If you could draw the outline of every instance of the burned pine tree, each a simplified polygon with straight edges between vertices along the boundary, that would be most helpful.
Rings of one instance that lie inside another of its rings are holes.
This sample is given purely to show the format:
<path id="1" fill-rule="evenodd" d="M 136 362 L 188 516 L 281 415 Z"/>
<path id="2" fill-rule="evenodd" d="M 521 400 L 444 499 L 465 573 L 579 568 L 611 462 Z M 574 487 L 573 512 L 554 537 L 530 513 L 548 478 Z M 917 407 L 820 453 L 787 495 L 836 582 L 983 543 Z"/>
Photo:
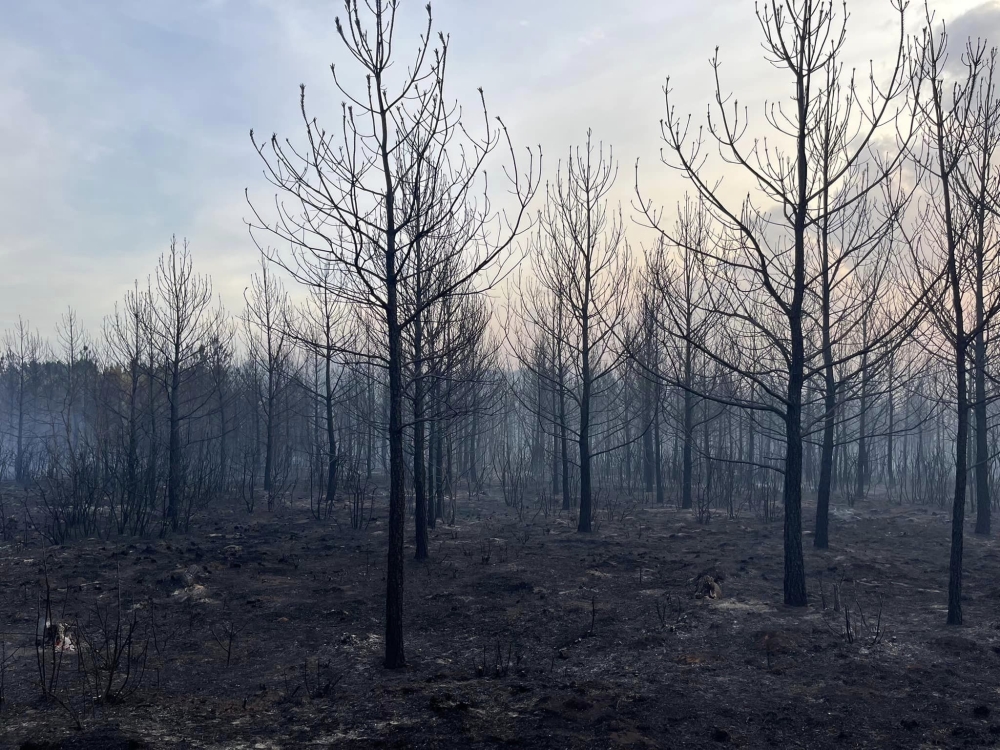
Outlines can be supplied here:
<path id="1" fill-rule="evenodd" d="M 166 505 L 163 518 L 164 526 L 176 531 L 181 524 L 182 503 L 186 502 L 185 449 L 182 430 L 183 423 L 204 411 L 207 403 L 202 393 L 192 387 L 203 371 L 205 348 L 213 337 L 220 336 L 226 317 L 221 306 L 215 304 L 210 280 L 194 271 L 193 260 L 186 241 L 180 247 L 174 237 L 167 252 L 159 260 L 154 285 L 149 292 L 148 314 L 146 318 L 150 371 L 163 389 L 168 408 L 167 474 Z"/>
<path id="2" fill-rule="evenodd" d="M 149 393 L 154 385 L 151 374 L 144 368 L 146 317 L 149 313 L 148 300 L 136 286 L 125 295 L 121 306 L 104 322 L 106 360 L 116 373 L 104 394 L 106 406 L 113 416 L 111 430 L 112 439 L 120 446 L 119 459 L 111 463 L 116 474 L 111 505 L 118 533 L 144 533 L 157 506 L 158 468 L 154 446 L 157 436 L 144 429 L 148 417 L 145 412 L 150 402 Z"/>
<path id="3" fill-rule="evenodd" d="M 738 168 L 754 184 L 761 202 L 755 203 L 750 195 L 740 202 L 730 202 L 707 172 L 703 151 L 706 138 L 689 130 L 690 121 L 674 110 L 668 81 L 666 90 L 666 116 L 662 123 L 667 165 L 680 171 L 709 209 L 714 226 L 715 244 L 703 254 L 713 290 L 709 313 L 729 340 L 723 352 L 702 345 L 704 355 L 752 384 L 760 400 L 737 400 L 734 406 L 772 413 L 783 422 L 784 457 L 782 462 L 785 554 L 784 600 L 787 605 L 802 606 L 807 602 L 801 535 L 803 456 L 803 391 L 809 375 L 810 343 L 809 298 L 817 283 L 810 271 L 809 256 L 815 251 L 814 228 L 823 215 L 822 196 L 841 187 L 857 164 L 867 160 L 879 167 L 874 178 L 858 187 L 861 195 L 881 184 L 881 174 L 902 157 L 887 157 L 878 151 L 875 135 L 895 121 L 892 103 L 905 93 L 903 4 L 897 4 L 900 34 L 896 63 L 886 84 L 870 83 L 874 95 L 867 101 L 856 99 L 861 109 L 859 131 L 839 156 L 836 168 L 824 174 L 816 165 L 814 133 L 824 119 L 828 70 L 835 66 L 846 36 L 846 17 L 837 18 L 833 3 L 816 0 L 797 2 L 772 0 L 757 10 L 767 59 L 790 78 L 794 108 L 790 113 L 776 105 L 767 109 L 767 120 L 778 142 L 787 143 L 787 150 L 769 141 L 766 149 L 745 141 L 747 118 L 721 89 L 719 53 L 712 58 L 716 101 L 708 116 L 708 137 L 719 146 L 724 161 Z M 650 202 L 639 194 L 640 207 L 648 223 L 677 243 Z M 767 207 L 772 201 L 780 208 L 776 212 Z"/>
<path id="4" fill-rule="evenodd" d="M 483 99 L 483 133 L 475 138 L 462 123 L 460 111 L 445 100 L 448 39 L 440 34 L 435 48 L 430 7 L 415 57 L 404 71 L 393 58 L 398 2 L 375 0 L 369 5 L 347 0 L 344 18 L 335 22 L 345 50 L 360 74 L 361 85 L 352 89 L 336 66 L 332 68 L 335 85 L 345 101 L 339 126 L 331 132 L 307 115 L 304 86 L 300 97 L 306 146 L 300 150 L 276 138 L 254 143 L 270 181 L 288 202 L 276 201 L 277 220 L 268 220 L 255 208 L 252 231 L 274 237 L 282 246 L 271 255 L 298 278 L 297 269 L 318 259 L 337 267 L 335 297 L 358 307 L 361 315 L 385 337 L 384 352 L 354 352 L 360 360 L 370 356 L 386 370 L 388 385 L 389 500 L 390 518 L 386 606 L 385 667 L 394 668 L 405 665 L 402 614 L 405 494 L 404 456 L 404 330 L 433 303 L 475 279 L 481 285 L 490 283 L 490 273 L 522 229 L 526 206 L 537 185 L 534 160 L 521 172 L 505 127 L 489 120 Z M 469 222 L 463 229 L 467 241 L 452 246 L 449 252 L 462 263 L 452 282 L 408 313 L 401 311 L 400 286 L 412 270 L 416 242 L 434 234 L 457 214 Z M 507 150 L 514 205 L 510 214 L 496 214 L 485 194 L 474 201 L 485 160 L 499 148 Z M 427 169 L 438 169 L 442 180 L 432 200 L 409 200 L 415 188 L 420 190 Z"/>
<path id="5" fill-rule="evenodd" d="M 965 507 L 967 497 L 970 410 L 977 409 L 979 394 L 986 396 L 975 371 L 973 398 L 969 397 L 969 363 L 985 368 L 985 340 L 981 346 L 979 339 L 1000 310 L 1000 297 L 994 284 L 985 285 L 996 275 L 996 253 L 986 253 L 994 238 L 992 215 L 998 195 L 992 159 L 996 148 L 997 109 L 993 87 L 994 56 L 982 42 L 968 42 L 962 60 L 964 73 L 948 94 L 945 80 L 948 40 L 945 30 L 936 31 L 928 10 L 925 27 L 917 45 L 918 77 L 914 86 L 924 85 L 926 92 L 917 98 L 923 126 L 923 144 L 913 157 L 920 181 L 927 195 L 917 220 L 922 242 L 913 244 L 913 258 L 921 286 L 935 290 L 925 301 L 937 334 L 925 332 L 926 345 L 948 366 L 951 383 L 947 402 L 954 405 L 955 421 L 954 475 L 948 596 L 948 625 L 962 625 L 962 592 Z M 977 461 L 984 457 L 980 438 L 976 438 Z M 981 490 L 988 500 L 988 485 Z"/>
<path id="6" fill-rule="evenodd" d="M 248 364 L 256 372 L 252 380 L 255 386 L 254 408 L 260 412 L 263 423 L 262 432 L 258 437 L 263 443 L 263 489 L 267 496 L 268 510 L 273 509 L 277 462 L 282 462 L 279 431 L 280 423 L 287 410 L 283 400 L 293 375 L 293 340 L 288 331 L 293 328 L 291 304 L 281 282 L 268 267 L 267 260 L 262 259 L 260 274 L 252 277 L 250 286 L 245 293 L 246 306 L 243 323 L 244 340 L 249 359 Z"/>
<path id="7" fill-rule="evenodd" d="M 296 335 L 299 344 L 316 358 L 319 364 L 319 373 L 315 379 L 313 396 L 323 416 L 314 416 L 315 427 L 318 431 L 321 425 L 325 440 L 324 446 L 326 456 L 323 506 L 329 514 L 335 501 L 338 485 L 338 470 L 340 459 L 337 435 L 337 410 L 347 398 L 348 363 L 343 356 L 350 327 L 349 313 L 332 292 L 335 269 L 329 264 L 318 260 L 315 264 L 301 268 L 300 272 L 307 280 L 309 296 L 298 317 L 299 323 Z"/>
<path id="8" fill-rule="evenodd" d="M 693 508 L 693 474 L 696 401 L 706 398 L 706 379 L 698 377 L 696 359 L 707 344 L 707 328 L 712 318 L 704 314 L 710 293 L 700 262 L 711 245 L 710 219 L 706 206 L 701 200 L 687 196 L 678 210 L 678 218 L 672 235 L 677 243 L 666 242 L 662 236 L 647 255 L 646 269 L 647 285 L 660 304 L 651 316 L 656 336 L 669 353 L 666 366 L 660 373 L 646 368 L 648 377 L 667 384 L 677 392 L 680 414 L 675 418 L 681 444 L 680 476 L 682 509 Z"/>
<path id="9" fill-rule="evenodd" d="M 592 463 L 595 439 L 620 441 L 621 426 L 616 420 L 622 406 L 620 395 L 613 395 L 613 383 L 626 354 L 617 344 L 616 330 L 627 322 L 629 277 L 628 250 L 621 212 L 608 205 L 608 197 L 618 173 L 611 150 L 593 142 L 589 131 L 585 146 L 574 150 L 559 168 L 556 179 L 547 186 L 545 206 L 540 215 L 539 227 L 531 248 L 533 283 L 520 290 L 517 314 L 522 326 L 514 345 L 520 364 L 548 383 L 560 399 L 570 400 L 576 419 L 571 431 L 577 444 L 579 479 L 579 532 L 592 531 L 593 503 Z M 552 367 L 542 367 L 531 358 L 538 345 L 553 346 Z M 563 404 L 559 406 L 559 432 L 567 429 Z M 603 397 L 609 397 L 608 409 L 599 411 L 594 408 Z"/>

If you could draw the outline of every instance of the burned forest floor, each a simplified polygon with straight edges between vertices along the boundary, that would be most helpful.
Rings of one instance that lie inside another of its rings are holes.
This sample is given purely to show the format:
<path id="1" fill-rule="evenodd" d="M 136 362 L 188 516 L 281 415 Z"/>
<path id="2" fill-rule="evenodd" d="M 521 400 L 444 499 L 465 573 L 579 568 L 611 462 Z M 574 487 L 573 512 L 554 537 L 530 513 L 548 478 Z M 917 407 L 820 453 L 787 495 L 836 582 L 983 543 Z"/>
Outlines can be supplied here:
<path id="1" fill-rule="evenodd" d="M 81 540 L 55 547 L 19 540 L 0 544 L 0 628 L 3 632 L 0 748 L 489 748 L 505 746 L 532 748 L 865 748 L 1000 747 L 1000 549 L 996 540 L 966 535 L 965 627 L 945 627 L 949 516 L 940 509 L 893 506 L 875 499 L 833 512 L 830 550 L 816 551 L 809 532 L 804 538 L 809 607 L 782 607 L 782 525 L 745 514 L 733 520 L 717 513 L 707 525 L 675 507 L 639 506 L 605 517 L 593 535 L 577 534 L 572 512 L 514 515 L 496 493 L 459 501 L 456 522 L 430 530 L 430 560 L 413 561 L 412 519 L 408 520 L 405 607 L 406 669 L 382 668 L 387 514 L 353 531 L 345 506 L 321 524 L 300 504 L 270 512 L 214 507 L 187 532 L 140 540 Z M 54 632 L 41 640 L 45 677 L 40 676 L 36 629 L 47 595 Z M 722 595 L 710 599 L 706 575 L 717 581 Z"/>

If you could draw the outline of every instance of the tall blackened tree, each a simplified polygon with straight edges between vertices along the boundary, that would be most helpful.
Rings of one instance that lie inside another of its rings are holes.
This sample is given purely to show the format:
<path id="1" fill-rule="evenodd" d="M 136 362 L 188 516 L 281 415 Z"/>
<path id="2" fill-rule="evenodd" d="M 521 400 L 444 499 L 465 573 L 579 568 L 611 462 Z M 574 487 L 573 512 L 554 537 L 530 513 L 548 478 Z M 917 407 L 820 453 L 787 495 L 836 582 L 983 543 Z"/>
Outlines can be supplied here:
<path id="1" fill-rule="evenodd" d="M 768 62 L 789 74 L 793 105 L 791 112 L 777 104 L 766 109 L 774 140 L 746 142 L 747 116 L 722 92 L 718 52 L 712 59 L 715 83 L 715 106 L 708 115 L 708 132 L 726 162 L 739 168 L 756 187 L 763 202 L 755 204 L 749 194 L 741 203 L 729 203 L 717 182 L 706 175 L 703 136 L 690 134 L 690 120 L 680 117 L 673 108 L 668 80 L 662 133 L 666 146 L 665 162 L 686 177 L 712 213 L 717 244 L 704 253 L 713 288 L 710 314 L 729 342 L 722 350 L 701 346 L 705 355 L 746 382 L 758 399 L 731 399 L 740 407 L 773 413 L 784 427 L 783 493 L 784 525 L 784 602 L 791 606 L 805 606 L 807 599 L 801 535 L 803 456 L 803 391 L 808 375 L 808 304 L 812 280 L 807 259 L 813 246 L 811 230 L 822 216 L 821 195 L 840 186 L 859 163 L 866 161 L 878 166 L 878 174 L 862 184 L 859 195 L 882 183 L 882 175 L 900 160 L 879 153 L 875 136 L 895 119 L 891 104 L 905 92 L 903 2 L 893 3 L 899 17 L 900 39 L 895 67 L 884 87 L 871 78 L 871 98 L 858 97 L 860 130 L 839 159 L 835 169 L 825 174 L 815 168 L 813 135 L 824 113 L 826 73 L 835 64 L 846 37 L 846 12 L 839 19 L 832 2 L 824 0 L 768 0 L 757 11 Z M 651 224 L 669 234 L 650 203 L 640 197 L 641 208 Z"/>
<path id="2" fill-rule="evenodd" d="M 463 125 L 460 112 L 444 99 L 448 38 L 439 34 L 437 48 L 432 43 L 433 24 L 429 5 L 425 30 L 410 66 L 404 69 L 395 57 L 399 0 L 345 1 L 345 19 L 336 18 L 336 26 L 346 53 L 361 74 L 361 87 L 350 88 L 333 66 L 334 83 L 345 100 L 338 129 L 329 132 L 306 113 L 304 86 L 300 102 L 307 145 L 299 150 L 273 136 L 268 142 L 253 142 L 264 163 L 267 177 L 292 202 L 276 201 L 277 220 L 267 220 L 255 209 L 252 230 L 268 233 L 283 245 L 272 256 L 298 278 L 315 262 L 331 263 L 337 268 L 335 294 L 339 301 L 355 304 L 359 315 L 384 337 L 384 350 L 349 352 L 360 359 L 372 359 L 386 369 L 388 382 L 389 510 L 390 517 L 386 607 L 385 665 L 391 669 L 405 665 L 402 616 L 403 596 L 405 498 L 404 473 L 404 367 L 403 332 L 430 305 L 477 279 L 479 289 L 494 279 L 484 272 L 495 267 L 522 228 L 526 207 L 537 185 L 533 157 L 526 172 L 520 171 L 504 124 L 489 121 L 483 99 L 484 133 L 474 138 Z M 451 245 L 449 253 L 461 266 L 451 281 L 409 312 L 400 311 L 400 285 L 411 270 L 416 243 L 439 232 L 443 222 L 450 223 L 457 214 L 464 218 L 463 241 Z M 509 150 L 512 211 L 496 213 L 485 191 L 476 199 L 476 185 L 488 157 L 499 145 Z M 443 176 L 432 201 L 409 199 L 423 183 L 426 169 L 435 169 Z"/>
<path id="3" fill-rule="evenodd" d="M 628 309 L 628 249 L 620 210 L 609 205 L 608 197 L 618 173 L 611 150 L 593 142 L 589 131 L 585 146 L 572 151 L 549 186 L 532 252 L 532 285 L 522 289 L 518 315 L 523 322 L 522 341 L 514 341 L 521 363 L 571 401 L 577 419 L 573 432 L 577 444 L 580 488 L 578 532 L 592 531 L 593 503 L 592 465 L 595 435 L 616 442 L 622 426 L 616 418 L 620 399 L 611 395 L 625 352 L 617 343 L 617 329 L 626 324 Z M 539 345 L 557 347 L 552 368 L 539 367 L 532 355 Z M 606 399 L 602 413 L 597 415 L 594 404 Z"/>
<path id="4" fill-rule="evenodd" d="M 919 218 L 922 242 L 915 244 L 914 258 L 922 286 L 936 290 L 925 298 L 928 311 L 943 339 L 936 353 L 950 367 L 952 397 L 947 399 L 955 408 L 955 448 L 947 624 L 963 624 L 962 597 L 964 526 L 968 475 L 969 413 L 974 404 L 968 394 L 969 357 L 977 352 L 978 336 L 1000 312 L 1000 296 L 995 288 L 984 297 L 983 279 L 996 274 L 996 258 L 984 255 L 990 229 L 985 222 L 985 212 L 997 206 L 996 184 L 989 166 L 984 169 L 983 160 L 993 158 L 997 108 L 991 103 L 993 79 L 994 58 L 982 43 L 968 42 L 963 58 L 964 76 L 947 91 L 946 69 L 948 37 L 944 29 L 937 33 L 928 9 L 924 31 L 917 44 L 919 82 L 926 85 L 926 95 L 917 98 L 923 121 L 924 144 L 914 157 L 920 180 L 928 196 Z M 940 339 L 927 335 L 929 346 Z M 985 357 L 974 360 L 985 366 Z"/>
<path id="5" fill-rule="evenodd" d="M 168 455 L 166 505 L 164 512 L 164 528 L 178 529 L 181 519 L 180 515 L 185 493 L 185 444 L 182 433 L 183 423 L 206 409 L 209 400 L 201 390 L 192 387 L 202 374 L 206 347 L 213 338 L 224 334 L 225 314 L 221 304 L 215 305 L 210 279 L 194 272 L 193 260 L 186 239 L 180 246 L 173 237 L 167 252 L 160 257 L 155 276 L 155 284 L 148 293 L 148 315 L 146 319 L 151 374 L 160 382 L 166 397 L 168 408 Z"/>
<path id="6" fill-rule="evenodd" d="M 292 376 L 293 339 L 288 332 L 292 327 L 290 302 L 281 282 L 270 269 L 266 259 L 262 259 L 260 275 L 255 274 L 245 295 L 244 332 L 250 366 L 257 370 L 258 376 L 253 380 L 260 385 L 256 397 L 256 406 L 261 412 L 263 419 L 264 466 L 263 487 L 268 499 L 268 510 L 272 509 L 279 434 L 279 425 L 286 408 L 282 401 Z"/>

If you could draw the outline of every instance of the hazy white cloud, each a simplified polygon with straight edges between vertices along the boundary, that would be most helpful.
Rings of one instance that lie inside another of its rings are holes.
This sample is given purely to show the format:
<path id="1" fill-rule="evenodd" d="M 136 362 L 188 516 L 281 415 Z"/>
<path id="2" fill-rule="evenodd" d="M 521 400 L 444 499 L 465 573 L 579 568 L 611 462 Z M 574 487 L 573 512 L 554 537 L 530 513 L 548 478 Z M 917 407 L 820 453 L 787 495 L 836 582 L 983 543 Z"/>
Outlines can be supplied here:
<path id="1" fill-rule="evenodd" d="M 967 39 L 988 41 L 992 46 L 1000 45 L 1000 0 L 991 0 L 986 2 L 976 5 L 954 15 L 952 19 L 946 19 L 946 28 L 952 44 L 958 46 L 954 51 L 956 57 Z"/>

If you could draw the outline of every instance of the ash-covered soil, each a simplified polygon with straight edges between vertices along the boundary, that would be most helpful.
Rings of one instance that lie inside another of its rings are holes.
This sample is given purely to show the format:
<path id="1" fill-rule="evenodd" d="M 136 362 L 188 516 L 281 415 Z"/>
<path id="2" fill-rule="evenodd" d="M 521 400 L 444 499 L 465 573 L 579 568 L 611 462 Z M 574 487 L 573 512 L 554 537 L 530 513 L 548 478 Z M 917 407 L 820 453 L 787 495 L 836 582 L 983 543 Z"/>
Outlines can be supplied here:
<path id="1" fill-rule="evenodd" d="M 338 509 L 340 523 L 317 523 L 303 506 L 253 514 L 217 508 L 191 532 L 157 540 L 83 540 L 55 548 L 9 541 L 0 547 L 0 622 L 7 653 L 0 724 L 0 746 L 7 748 L 296 748 L 301 747 L 524 748 L 863 748 L 1000 747 L 1000 590 L 997 541 L 967 535 L 964 628 L 945 627 L 949 519 L 941 510 L 890 506 L 874 500 L 834 514 L 831 549 L 818 553 L 804 537 L 811 604 L 802 610 L 782 607 L 781 525 L 747 516 L 698 524 L 691 512 L 645 505 L 604 518 L 596 534 L 580 536 L 570 513 L 515 517 L 496 496 L 460 501 L 457 522 L 431 530 L 431 560 L 416 563 L 408 546 L 405 619 L 408 668 L 389 672 L 381 667 L 386 530 L 384 513 L 363 531 L 350 530 L 346 508 Z M 115 700 L 94 701 L 93 673 L 79 657 L 84 645 L 44 649 L 63 658 L 51 701 L 42 700 L 36 656 L 37 604 L 47 570 L 54 616 L 78 643 L 101 633 L 98 613 L 135 621 L 131 681 Z M 722 598 L 697 598 L 707 575 L 720 582 Z"/>

